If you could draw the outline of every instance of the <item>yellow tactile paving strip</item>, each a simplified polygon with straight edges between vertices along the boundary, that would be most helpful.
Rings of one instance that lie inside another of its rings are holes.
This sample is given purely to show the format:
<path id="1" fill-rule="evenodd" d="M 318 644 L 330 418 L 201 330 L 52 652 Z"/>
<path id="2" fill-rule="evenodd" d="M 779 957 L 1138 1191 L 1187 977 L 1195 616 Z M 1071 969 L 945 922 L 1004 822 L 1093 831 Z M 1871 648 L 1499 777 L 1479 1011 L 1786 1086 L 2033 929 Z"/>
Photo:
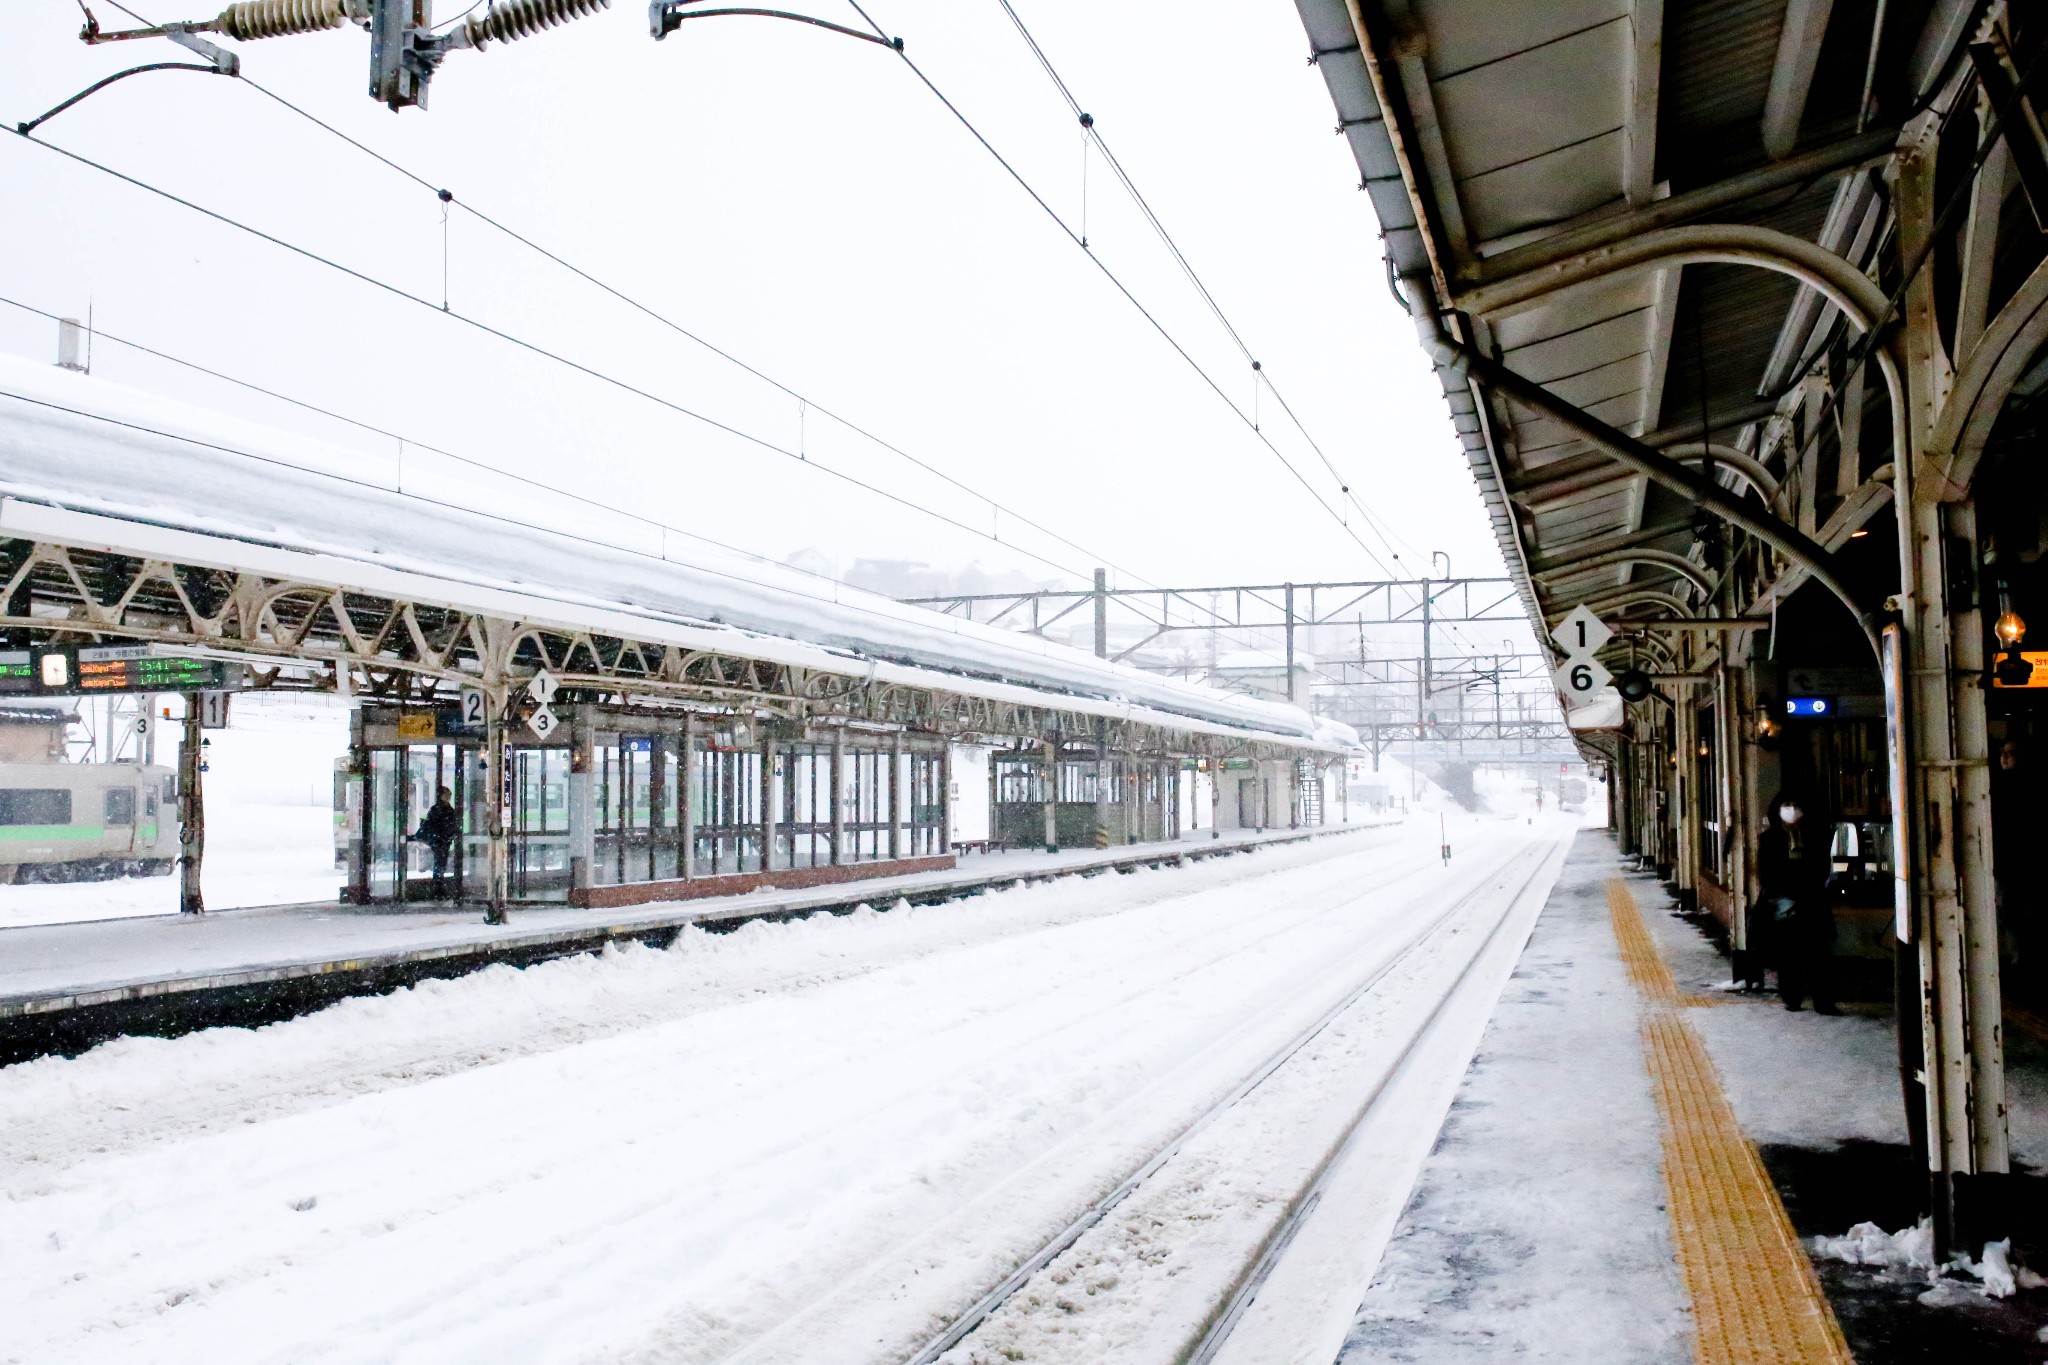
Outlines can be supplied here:
<path id="1" fill-rule="evenodd" d="M 1855 1365 L 1844 1338 L 1755 1149 L 1742 1134 L 1705 1047 L 1679 1011 L 1685 999 L 1655 948 L 1626 882 L 1616 878 L 1606 888 L 1611 918 L 1627 973 L 1643 999 L 1642 1035 L 1646 1062 L 1664 1128 L 1664 1169 L 1673 1239 L 1697 1325 L 1694 1356 L 1699 1365 Z"/>
<path id="2" fill-rule="evenodd" d="M 1614 929 L 1630 980 L 1647 999 L 1665 1006 L 1705 1007 L 1743 1002 L 1743 997 L 1732 995 L 1713 995 L 1689 992 L 1681 993 L 1651 939 L 1625 882 L 1613 878 L 1608 885 L 1608 897 Z"/>

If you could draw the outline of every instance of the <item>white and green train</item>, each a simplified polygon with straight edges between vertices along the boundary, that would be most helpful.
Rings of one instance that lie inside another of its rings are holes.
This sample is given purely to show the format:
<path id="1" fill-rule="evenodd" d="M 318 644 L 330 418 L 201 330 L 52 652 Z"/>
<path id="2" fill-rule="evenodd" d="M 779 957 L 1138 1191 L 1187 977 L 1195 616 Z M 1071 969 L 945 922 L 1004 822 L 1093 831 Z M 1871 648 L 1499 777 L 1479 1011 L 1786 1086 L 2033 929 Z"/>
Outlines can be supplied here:
<path id="1" fill-rule="evenodd" d="M 175 773 L 169 768 L 128 763 L 0 763 L 0 883 L 98 880 L 124 876 L 165 875 L 173 870 L 179 850 Z"/>

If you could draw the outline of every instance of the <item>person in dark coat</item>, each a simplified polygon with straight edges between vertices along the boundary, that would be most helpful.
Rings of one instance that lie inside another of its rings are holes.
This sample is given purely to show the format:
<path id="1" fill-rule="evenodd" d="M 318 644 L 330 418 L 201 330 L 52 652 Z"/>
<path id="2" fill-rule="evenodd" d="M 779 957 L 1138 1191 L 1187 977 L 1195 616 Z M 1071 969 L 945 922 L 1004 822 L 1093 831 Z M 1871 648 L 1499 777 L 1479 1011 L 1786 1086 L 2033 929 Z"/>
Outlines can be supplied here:
<path id="1" fill-rule="evenodd" d="M 437 799 L 422 820 L 414 838 L 428 846 L 433 859 L 432 894 L 436 899 L 444 896 L 444 883 L 455 841 L 460 835 L 460 819 L 452 803 L 451 789 L 443 785 L 437 789 Z"/>
<path id="2" fill-rule="evenodd" d="M 1826 886 L 1832 869 L 1826 827 L 1809 819 L 1804 803 L 1792 795 L 1782 793 L 1769 804 L 1767 827 L 1759 841 L 1760 908 L 1769 926 L 1771 951 L 1778 973 L 1780 995 L 1788 1010 L 1799 1010 L 1810 996 L 1818 1013 L 1835 1014 L 1831 964 L 1836 931 Z"/>

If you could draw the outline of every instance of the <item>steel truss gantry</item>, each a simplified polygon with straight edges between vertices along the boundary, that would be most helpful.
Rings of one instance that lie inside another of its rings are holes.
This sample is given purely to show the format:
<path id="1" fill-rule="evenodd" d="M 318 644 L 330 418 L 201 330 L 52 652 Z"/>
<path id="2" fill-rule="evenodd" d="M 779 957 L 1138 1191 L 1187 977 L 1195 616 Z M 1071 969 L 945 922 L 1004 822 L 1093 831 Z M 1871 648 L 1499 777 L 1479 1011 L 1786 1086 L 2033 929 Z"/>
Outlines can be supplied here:
<path id="1" fill-rule="evenodd" d="M 1456 624 L 1482 622 L 1519 623 L 1528 619 L 1510 578 L 1465 578 L 1230 585 L 1190 588 L 1115 589 L 1107 587 L 1099 578 L 1094 589 L 951 595 L 906 600 L 949 614 L 1040 635 L 1091 604 L 1095 610 L 1099 640 L 1112 613 L 1148 628 L 1145 636 L 1108 657 L 1125 659 L 1169 634 L 1262 631 L 1282 631 L 1288 638 L 1290 660 L 1294 631 L 1314 627 Z"/>

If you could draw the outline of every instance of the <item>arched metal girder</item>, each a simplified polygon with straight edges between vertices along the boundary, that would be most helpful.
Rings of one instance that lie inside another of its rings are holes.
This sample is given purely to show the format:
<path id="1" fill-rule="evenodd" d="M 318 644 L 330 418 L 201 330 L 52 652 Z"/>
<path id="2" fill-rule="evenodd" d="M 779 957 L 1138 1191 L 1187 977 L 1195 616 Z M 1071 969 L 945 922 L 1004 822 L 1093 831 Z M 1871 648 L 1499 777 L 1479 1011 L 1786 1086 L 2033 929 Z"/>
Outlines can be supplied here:
<path id="1" fill-rule="evenodd" d="M 1665 454 L 1683 464 L 1705 463 L 1710 454 L 1716 466 L 1722 466 L 1737 474 L 1748 488 L 1757 492 L 1767 505 L 1774 505 L 1780 485 L 1760 462 L 1729 444 L 1693 441 L 1662 447 Z M 1548 480 L 1536 479 L 1520 486 L 1511 496 L 1520 504 L 1536 509 L 1604 493 L 1641 475 L 1631 471 L 1606 470 Z"/>
<path id="2" fill-rule="evenodd" d="M 1461 311 L 1495 316 L 1527 308 L 1562 290 L 1618 274 L 1699 263 L 1748 265 L 1788 275 L 1816 289 L 1864 331 L 1887 312 L 1889 302 L 1879 286 L 1840 256 L 1814 243 L 1776 229 L 1740 224 L 1697 224 L 1651 230 L 1622 242 L 1603 246 L 1456 294 L 1454 305 Z"/>
<path id="3" fill-rule="evenodd" d="M 1816 290 L 1866 336 L 1892 313 L 1883 289 L 1843 258 L 1817 244 L 1772 228 L 1735 224 L 1698 224 L 1653 230 L 1616 244 L 1592 249 L 1456 295 L 1455 306 L 1474 313 L 1496 314 L 1519 310 L 1562 290 L 1620 274 L 1699 263 L 1747 265 L 1786 275 Z M 1706 487 L 1704 479 L 1672 480 L 1667 476 L 1683 467 L 1448 336 L 1433 307 L 1429 307 L 1424 342 L 1447 368 L 1463 369 L 1528 406 L 1541 411 L 1654 480 L 1683 494 Z M 1806 567 L 1856 615 L 1875 654 L 1879 650 L 1877 614 L 1842 583 L 1826 550 L 1775 517 L 1752 518 L 1729 498 L 1698 497 L 1730 521 Z M 1886 384 L 1891 418 L 1895 496 L 1901 506 L 1910 505 L 1911 451 L 1907 397 L 1893 337 L 1874 342 L 1872 356 Z M 1426 283 L 1410 280 L 1411 311 L 1419 311 Z M 1447 343 L 1462 359 L 1445 361 L 1440 344 Z M 1902 542 L 1902 569 L 1911 561 Z"/>
<path id="4" fill-rule="evenodd" d="M 1553 579 L 1602 568 L 1633 564 L 1651 565 L 1667 569 L 1689 580 L 1704 594 L 1713 591 L 1714 581 L 1703 568 L 1684 556 L 1668 551 L 1643 548 L 1632 548 L 1598 554 L 1582 560 L 1552 566 L 1532 575 L 1540 581 Z"/>
<path id="5" fill-rule="evenodd" d="M 1704 225 L 1656 230 L 1617 245 L 1588 252 L 1461 295 L 1458 306 L 1480 312 L 1498 312 L 1525 305 L 1556 291 L 1622 273 L 1692 263 L 1745 264 L 1784 274 L 1814 287 L 1865 334 L 1890 313 L 1888 301 L 1876 284 L 1834 253 L 1782 231 L 1743 225 Z M 1880 653 L 1878 612 L 1847 586 L 1830 552 L 1776 516 L 1756 513 L 1712 481 L 1563 399 L 1448 333 L 1436 308 L 1430 282 L 1412 278 L 1406 282 L 1411 312 L 1416 316 L 1424 345 L 1447 372 L 1466 375 L 1513 401 L 1549 417 L 1654 482 L 1698 502 L 1805 568 L 1854 613 L 1874 654 Z M 1873 350 L 1890 398 L 1898 496 L 1906 502 L 1905 452 L 1911 451 L 1904 385 L 1889 344 L 1879 340 Z"/>
<path id="6" fill-rule="evenodd" d="M 1760 462 L 1736 448 L 1720 443 L 1690 442 L 1665 448 L 1665 453 L 1681 463 L 1705 463 L 1710 456 L 1715 465 L 1734 473 L 1769 506 L 1775 505 L 1779 491 L 1779 483 Z"/>
<path id="7" fill-rule="evenodd" d="M 1960 496 L 1973 482 L 1978 459 L 2013 388 L 2048 344 L 2048 261 L 2038 265 L 1963 359 L 1938 422 L 1926 445 L 1927 462 L 1938 467 L 1953 496 Z"/>

